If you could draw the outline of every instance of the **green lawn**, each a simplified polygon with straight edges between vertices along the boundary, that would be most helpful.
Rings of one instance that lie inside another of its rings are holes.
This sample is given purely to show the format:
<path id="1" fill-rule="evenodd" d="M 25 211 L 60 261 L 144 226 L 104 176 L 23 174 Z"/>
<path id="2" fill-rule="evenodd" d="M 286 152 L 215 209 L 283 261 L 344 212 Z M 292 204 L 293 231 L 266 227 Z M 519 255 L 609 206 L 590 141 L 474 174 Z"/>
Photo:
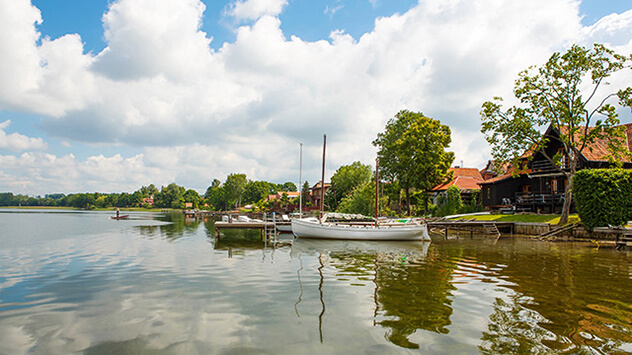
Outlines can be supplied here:
<path id="1" fill-rule="evenodd" d="M 469 219 L 473 218 L 477 220 L 483 220 L 503 222 L 521 222 L 540 223 L 544 223 L 557 224 L 559 221 L 560 215 L 554 214 L 516 214 L 512 215 L 500 214 L 493 214 L 491 215 L 485 215 L 471 216 L 465 217 Z M 574 214 L 569 217 L 569 223 L 580 222 L 580 220 L 577 214 Z"/>

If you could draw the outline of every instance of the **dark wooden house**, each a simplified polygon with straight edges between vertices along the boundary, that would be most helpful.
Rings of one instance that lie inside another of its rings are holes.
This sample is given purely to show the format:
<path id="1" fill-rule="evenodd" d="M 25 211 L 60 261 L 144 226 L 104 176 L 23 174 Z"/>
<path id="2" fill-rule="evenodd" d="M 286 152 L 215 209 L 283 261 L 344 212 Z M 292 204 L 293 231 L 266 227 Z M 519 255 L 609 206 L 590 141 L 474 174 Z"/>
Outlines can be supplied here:
<path id="1" fill-rule="evenodd" d="M 565 175 L 550 163 L 543 154 L 528 152 L 523 156 L 527 164 L 527 169 L 519 174 L 515 174 L 517 170 L 513 167 L 508 168 L 503 174 L 481 182 L 481 198 L 483 205 L 486 209 L 492 209 L 513 206 L 516 210 L 547 213 L 560 213 L 564 202 L 564 193 L 567 182 Z M 586 169 L 605 168 L 611 166 L 607 159 L 610 152 L 606 141 L 598 140 L 582 151 L 579 161 L 578 169 Z M 560 132 L 556 129 L 550 127 L 545 133 L 550 139 L 545 153 L 552 157 L 560 151 L 562 146 L 558 139 Z M 632 123 L 623 125 L 626 131 L 626 145 L 632 153 Z M 569 170 L 569 159 L 563 156 L 560 161 L 562 170 Z M 632 168 L 632 161 L 622 161 L 623 168 Z M 528 159 L 533 153 L 532 160 Z"/>

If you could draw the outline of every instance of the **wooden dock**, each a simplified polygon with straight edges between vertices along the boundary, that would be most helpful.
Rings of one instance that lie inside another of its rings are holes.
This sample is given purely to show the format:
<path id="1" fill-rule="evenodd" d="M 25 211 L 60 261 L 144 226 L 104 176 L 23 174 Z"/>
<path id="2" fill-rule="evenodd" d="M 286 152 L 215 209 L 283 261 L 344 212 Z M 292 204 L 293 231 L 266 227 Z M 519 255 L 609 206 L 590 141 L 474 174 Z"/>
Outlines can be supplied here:
<path id="1" fill-rule="evenodd" d="M 614 234 L 615 238 L 616 250 L 620 250 L 624 248 L 628 248 L 632 247 L 632 229 L 628 228 L 620 227 L 598 227 L 594 228 L 594 232 L 609 234 Z"/>
<path id="2" fill-rule="evenodd" d="M 450 230 L 457 231 L 457 233 L 462 231 L 469 232 L 471 237 L 472 237 L 475 232 L 499 237 L 503 234 L 502 232 L 513 234 L 515 223 L 513 222 L 500 222 L 476 220 L 438 220 L 434 221 L 428 221 L 428 228 L 434 228 L 443 229 L 446 239 Z"/>
<path id="3" fill-rule="evenodd" d="M 261 231 L 262 240 L 271 240 L 275 238 L 278 232 L 276 226 L 274 222 L 260 221 L 252 221 L 244 222 L 234 221 L 226 222 L 218 221 L 214 223 L 215 229 L 215 234 L 216 238 L 220 238 L 221 230 L 226 229 L 257 229 Z"/>

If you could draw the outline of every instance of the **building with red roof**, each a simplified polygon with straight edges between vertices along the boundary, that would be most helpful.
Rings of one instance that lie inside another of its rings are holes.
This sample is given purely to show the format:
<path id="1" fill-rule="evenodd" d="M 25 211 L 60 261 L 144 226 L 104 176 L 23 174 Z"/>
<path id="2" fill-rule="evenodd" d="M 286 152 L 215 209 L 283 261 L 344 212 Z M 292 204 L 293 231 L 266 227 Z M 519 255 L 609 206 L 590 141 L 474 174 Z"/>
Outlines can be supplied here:
<path id="1" fill-rule="evenodd" d="M 555 167 L 540 152 L 526 151 L 521 158 L 526 165 L 526 169 L 520 169 L 511 166 L 505 167 L 500 175 L 486 179 L 480 183 L 482 202 L 487 209 L 491 209 L 511 205 L 521 210 L 537 212 L 559 213 L 564 203 L 564 193 L 567 182 L 565 175 Z M 608 147 L 608 141 L 604 139 L 597 139 L 582 150 L 577 169 L 585 169 L 606 168 L 612 166 L 612 154 Z M 553 156 L 561 151 L 560 135 L 564 133 L 550 126 L 544 134 L 549 137 L 549 144 L 546 148 L 546 155 Z M 632 123 L 620 125 L 624 130 L 624 145 L 632 153 Z M 632 161 L 625 157 L 618 157 L 619 163 L 625 168 L 632 169 Z M 563 156 L 560 160 L 561 170 L 568 170 L 569 164 L 569 159 Z M 485 172 L 491 166 L 488 162 Z"/>
<path id="2" fill-rule="evenodd" d="M 479 183 L 484 181 L 483 176 L 479 170 L 475 168 L 469 168 L 453 167 L 448 170 L 452 175 L 452 179 L 446 183 L 435 186 L 434 188 L 430 190 L 433 195 L 433 203 L 437 203 L 438 196 L 445 192 L 452 186 L 456 186 L 460 191 L 462 200 L 467 203 L 471 202 L 473 196 L 479 194 L 480 187 Z"/>

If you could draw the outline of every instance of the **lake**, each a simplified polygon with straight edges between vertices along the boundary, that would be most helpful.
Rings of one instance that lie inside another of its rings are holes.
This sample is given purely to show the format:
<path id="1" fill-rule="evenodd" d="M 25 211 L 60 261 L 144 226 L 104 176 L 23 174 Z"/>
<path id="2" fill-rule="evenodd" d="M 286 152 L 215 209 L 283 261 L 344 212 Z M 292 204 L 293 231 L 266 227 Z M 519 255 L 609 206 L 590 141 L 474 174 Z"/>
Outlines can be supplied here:
<path id="1" fill-rule="evenodd" d="M 305 240 L 281 235 L 276 243 L 262 243 L 258 231 L 229 231 L 216 241 L 212 222 L 186 221 L 181 214 L 131 213 L 131 220 L 110 220 L 111 212 L 0 209 L 0 354 L 304 354 L 396 354 L 419 353 L 446 354 L 632 354 L 632 254 L 587 244 L 542 242 L 523 237 L 500 238 L 432 235 L 432 242 L 362 242 Z"/>

